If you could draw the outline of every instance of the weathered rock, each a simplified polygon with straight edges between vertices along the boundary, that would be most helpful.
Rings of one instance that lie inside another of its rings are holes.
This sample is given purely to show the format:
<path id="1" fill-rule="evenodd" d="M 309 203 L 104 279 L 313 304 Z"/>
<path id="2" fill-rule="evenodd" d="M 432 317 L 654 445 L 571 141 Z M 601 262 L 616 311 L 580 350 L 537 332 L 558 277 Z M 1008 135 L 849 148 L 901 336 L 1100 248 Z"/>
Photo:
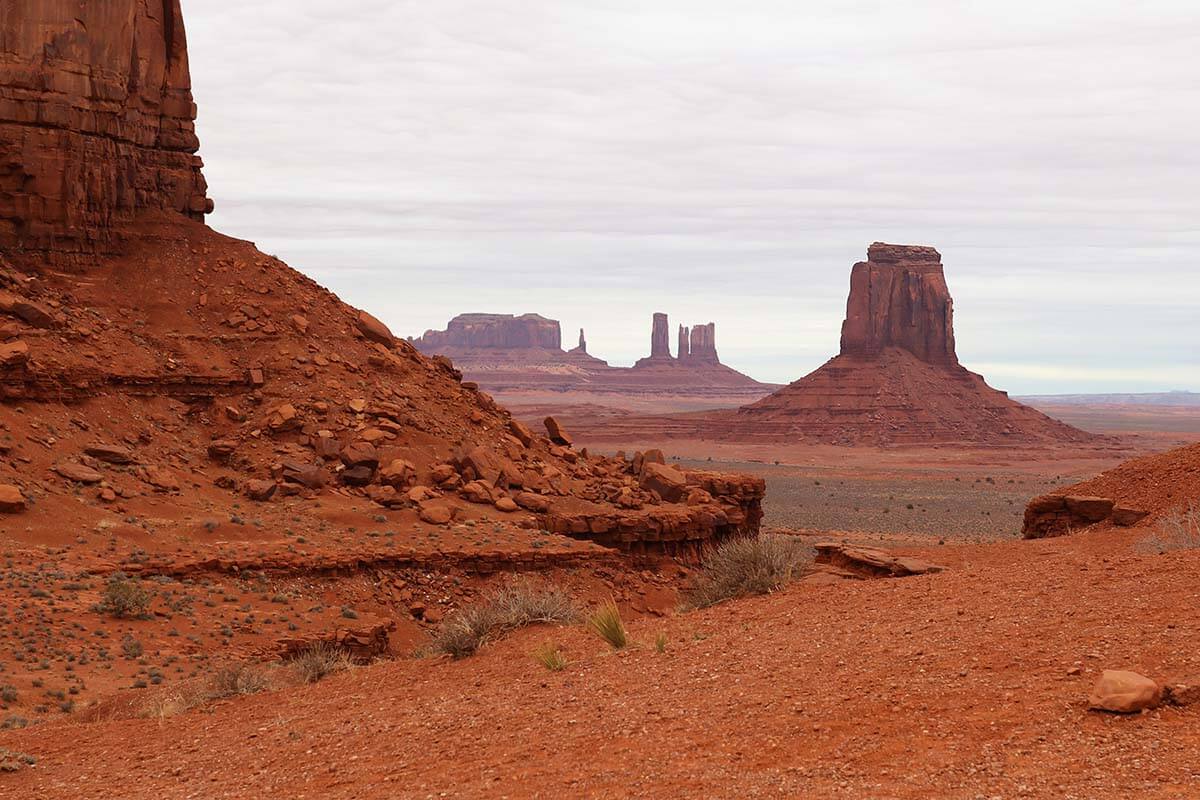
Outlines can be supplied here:
<path id="1" fill-rule="evenodd" d="M 1112 510 L 1111 518 L 1114 524 L 1123 527 L 1129 527 L 1137 524 L 1148 516 L 1148 512 L 1133 508 L 1121 505 L 1115 505 Z"/>
<path id="2" fill-rule="evenodd" d="M 544 424 L 551 442 L 564 447 L 570 447 L 574 441 L 554 416 L 545 417 Z"/>
<path id="3" fill-rule="evenodd" d="M 347 468 L 340 473 L 340 479 L 345 485 L 359 487 L 368 485 L 372 482 L 375 472 L 374 468 L 366 465 L 355 465 Z"/>
<path id="4" fill-rule="evenodd" d="M 430 478 L 433 483 L 439 485 L 457 478 L 458 474 L 454 467 L 448 464 L 438 464 L 431 469 Z"/>
<path id="5" fill-rule="evenodd" d="M 687 477 L 678 470 L 656 462 L 644 462 L 639 480 L 641 487 L 649 491 L 655 492 L 664 500 L 668 502 L 677 502 L 682 498 L 687 489 Z"/>
<path id="6" fill-rule="evenodd" d="M 497 499 L 494 504 L 497 509 L 503 512 L 509 513 L 517 511 L 519 507 L 515 501 L 510 497 L 505 496 Z"/>
<path id="7" fill-rule="evenodd" d="M 382 484 L 389 485 L 399 489 L 405 489 L 417 484 L 417 475 L 416 468 L 411 462 L 401 459 L 395 459 L 382 469 L 379 474 L 379 479 Z"/>
<path id="8" fill-rule="evenodd" d="M 516 419 L 509 420 L 509 427 L 514 436 L 526 447 L 530 447 L 535 440 L 534 434 L 528 426 Z"/>
<path id="9" fill-rule="evenodd" d="M 115 228 L 145 209 L 165 210 L 200 219 L 212 209 L 198 157 L 185 34 L 178 0 L 162 2 L 80 3 L 70 0 L 49 0 L 33 3 L 7 4 L 0 25 L 0 162 L 11 176 L 0 195 L 0 251 L 44 252 L 69 257 L 110 248 Z"/>
<path id="10" fill-rule="evenodd" d="M 516 495 L 514 499 L 517 505 L 528 510 L 541 513 L 546 511 L 550 508 L 551 502 L 550 498 L 537 494 L 529 492 L 521 492 Z"/>
<path id="11" fill-rule="evenodd" d="M 84 448 L 85 454 L 105 462 L 120 465 L 125 465 L 134 463 L 136 459 L 132 451 L 127 448 L 116 445 L 101 443 L 93 443 Z"/>
<path id="12" fill-rule="evenodd" d="M 165 467 L 159 466 L 150 466 L 141 471 L 141 477 L 152 486 L 161 491 L 178 491 L 180 487 L 179 479 L 173 471 Z"/>
<path id="13" fill-rule="evenodd" d="M 5 484 L 0 484 L 0 513 L 13 514 L 22 512 L 26 510 L 26 501 L 20 489 L 16 486 Z"/>
<path id="14" fill-rule="evenodd" d="M 815 563 L 829 565 L 838 569 L 848 576 L 868 578 L 885 577 L 901 577 L 939 572 L 945 570 L 942 566 L 916 558 L 897 555 L 875 548 L 856 546 L 835 542 L 822 542 L 814 545 L 816 552 Z"/>
<path id="15" fill-rule="evenodd" d="M 0 368 L 12 368 L 20 366 L 28 362 L 30 350 L 28 344 L 20 339 L 15 341 L 0 344 Z"/>
<path id="16" fill-rule="evenodd" d="M 420 504 L 418 513 L 421 520 L 430 524 L 441 525 L 448 524 L 453 518 L 453 510 L 446 504 L 442 502 L 432 501 L 427 501 Z"/>
<path id="17" fill-rule="evenodd" d="M 64 478 L 74 482 L 86 484 L 94 484 L 103 481 L 103 475 L 98 471 L 74 462 L 65 462 L 53 466 L 54 471 Z"/>
<path id="18" fill-rule="evenodd" d="M 1200 677 L 1179 681 L 1170 682 L 1164 688 L 1164 702 L 1176 706 L 1190 706 L 1200 704 Z"/>
<path id="19" fill-rule="evenodd" d="M 214 441 L 207 448 L 208 455 L 214 460 L 221 462 L 226 462 L 236 453 L 238 446 L 237 440 L 223 439 Z"/>
<path id="20" fill-rule="evenodd" d="M 342 462 L 348 467 L 365 467 L 372 472 L 379 466 L 379 455 L 377 449 L 370 443 L 363 441 L 355 441 L 343 448 L 340 452 L 339 456 Z"/>
<path id="21" fill-rule="evenodd" d="M 277 491 L 277 484 L 273 481 L 253 479 L 246 482 L 244 489 L 246 496 L 252 500 L 260 502 L 265 502 L 271 499 Z"/>
<path id="22" fill-rule="evenodd" d="M 16 317 L 32 327 L 46 329 L 56 327 L 56 321 L 53 315 L 43 307 L 38 304 L 6 291 L 0 290 L 0 313 L 6 314 Z M 4 123 L 0 120 L 0 131 Z M 4 102 L 0 97 L 0 105 Z M 0 72 L 0 78 L 4 74 Z"/>
<path id="23" fill-rule="evenodd" d="M 667 359 L 671 357 L 669 345 L 669 320 L 667 314 L 659 312 L 653 315 L 651 349 L 650 358 Z"/>
<path id="24" fill-rule="evenodd" d="M 290 403 L 284 403 L 272 410 L 269 415 L 267 424 L 272 431 L 281 432 L 292 430 L 300 427 L 301 422 L 297 409 Z"/>
<path id="25" fill-rule="evenodd" d="M 1112 499 L 1100 497 L 1081 496 L 1067 496 L 1065 500 L 1068 511 L 1078 520 L 1086 524 L 1096 523 L 1108 519 L 1111 514 L 1115 504 Z"/>
<path id="26" fill-rule="evenodd" d="M 291 461 L 285 461 L 281 463 L 280 476 L 286 482 L 299 485 L 309 489 L 320 489 L 329 482 L 329 472 L 320 466 Z"/>
<path id="27" fill-rule="evenodd" d="M 1023 536 L 1027 539 L 1057 536 L 1110 519 L 1115 506 L 1114 501 L 1108 498 L 1085 496 L 1068 496 L 1053 494 L 1035 497 L 1027 504 L 1024 515 Z"/>
<path id="28" fill-rule="evenodd" d="M 1089 697 L 1089 705 L 1090 709 L 1122 713 L 1133 713 L 1158 707 L 1163 700 L 1163 690 L 1156 682 L 1135 672 L 1119 670 L 1104 670 L 1098 679 Z"/>
<path id="29" fill-rule="evenodd" d="M 365 311 L 358 311 L 355 321 L 357 328 L 367 339 L 390 347 L 394 342 L 394 337 L 389 328 L 372 315 Z"/>

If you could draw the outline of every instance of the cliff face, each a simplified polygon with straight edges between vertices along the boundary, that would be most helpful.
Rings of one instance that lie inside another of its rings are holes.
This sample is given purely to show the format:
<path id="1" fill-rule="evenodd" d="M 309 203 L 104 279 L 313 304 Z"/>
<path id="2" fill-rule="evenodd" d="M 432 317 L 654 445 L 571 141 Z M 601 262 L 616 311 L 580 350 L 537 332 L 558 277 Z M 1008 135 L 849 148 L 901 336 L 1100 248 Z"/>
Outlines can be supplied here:
<path id="1" fill-rule="evenodd" d="M 143 209 L 176 212 L 198 220 L 212 210 L 199 159 L 185 35 L 178 0 L 140 0 L 85 2 L 74 0 L 20 0 L 0 7 L 0 247 L 8 252 L 40 254 L 60 261 L 111 250 L 120 228 Z"/>
<path id="2" fill-rule="evenodd" d="M 901 347 L 929 364 L 957 364 L 953 330 L 953 303 L 948 290 L 939 253 L 934 248 L 876 243 L 869 248 L 868 261 L 855 264 L 852 270 L 846 318 L 842 327 L 841 355 L 875 357 L 887 347 Z"/>
<path id="3" fill-rule="evenodd" d="M 450 354 L 457 349 L 534 349 L 561 350 L 561 331 L 559 322 L 532 313 L 519 316 L 496 314 L 462 314 L 449 321 L 446 331 L 428 331 L 412 343 L 426 353 Z"/>

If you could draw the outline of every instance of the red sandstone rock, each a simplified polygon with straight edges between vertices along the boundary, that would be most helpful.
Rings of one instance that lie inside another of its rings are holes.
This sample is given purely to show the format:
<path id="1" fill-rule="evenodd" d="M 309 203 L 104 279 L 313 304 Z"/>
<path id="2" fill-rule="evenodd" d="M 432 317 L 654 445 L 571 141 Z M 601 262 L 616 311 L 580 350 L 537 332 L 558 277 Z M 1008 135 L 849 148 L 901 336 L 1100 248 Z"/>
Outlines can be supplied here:
<path id="1" fill-rule="evenodd" d="M 21 320 L 32 327 L 45 329 L 55 327 L 56 321 L 51 313 L 39 305 L 6 291 L 0 290 L 0 313 L 11 315 Z"/>
<path id="2" fill-rule="evenodd" d="M 254 479 L 247 482 L 245 486 L 245 494 L 252 500 L 260 502 L 268 501 L 276 493 L 277 485 L 274 481 Z"/>
<path id="3" fill-rule="evenodd" d="M 564 447 L 570 447 L 572 444 L 572 439 L 555 417 L 551 416 L 544 419 L 544 424 L 547 430 L 550 441 Z"/>
<path id="4" fill-rule="evenodd" d="M 1133 713 L 1158 707 L 1163 700 L 1163 690 L 1156 682 L 1135 672 L 1119 670 L 1104 670 L 1098 679 L 1089 697 L 1089 705 L 1090 709 L 1122 713 Z"/>
<path id="5" fill-rule="evenodd" d="M 161 2 L 81 3 L 71 0 L 12 3 L 0 17 L 0 163 L 7 178 L 0 195 L 0 251 L 16 248 L 72 258 L 112 247 L 116 226 L 143 209 L 165 210 L 198 219 L 212 210 L 198 158 L 186 41 L 178 0 Z"/>
<path id="6" fill-rule="evenodd" d="M 388 346 L 394 344 L 394 337 L 387 326 L 366 311 L 358 311 L 355 321 L 358 330 L 369 340 Z"/>
<path id="7" fill-rule="evenodd" d="M 669 502 L 677 502 L 682 498 L 687 487 L 687 480 L 685 475 L 680 471 L 653 461 L 644 463 L 639 481 L 642 488 L 656 492 L 660 497 Z"/>
<path id="8" fill-rule="evenodd" d="M 6 484 L 0 484 L 0 513 L 13 514 L 23 512 L 26 508 L 26 502 L 22 493 L 18 487 Z"/>
<path id="9" fill-rule="evenodd" d="M 849 545 L 836 542 L 822 542 L 813 545 L 817 552 L 815 563 L 831 565 L 852 577 L 874 578 L 879 577 L 901 577 L 939 572 L 945 568 L 922 559 L 893 554 L 876 548 Z"/>
<path id="10" fill-rule="evenodd" d="M 29 346 L 24 341 L 16 340 L 16 341 L 0 344 L 0 368 L 11 368 L 18 367 L 26 363 L 29 358 Z"/>
<path id="11" fill-rule="evenodd" d="M 869 248 L 867 261 L 854 264 L 846 318 L 843 324 L 841 350 L 842 355 L 876 356 L 887 347 L 902 347 L 928 363 L 957 364 L 953 328 L 953 305 L 944 276 L 940 254 L 931 247 L 893 245 L 876 242 Z"/>
<path id="12" fill-rule="evenodd" d="M 95 470 L 77 463 L 72 462 L 60 463 L 54 467 L 54 471 L 68 480 L 79 483 L 90 484 L 100 483 L 103 479 L 103 475 Z"/>
<path id="13" fill-rule="evenodd" d="M 134 454 L 128 449 L 120 446 L 103 443 L 94 443 L 83 448 L 86 454 L 104 462 L 120 465 L 132 464 L 136 460 Z"/>

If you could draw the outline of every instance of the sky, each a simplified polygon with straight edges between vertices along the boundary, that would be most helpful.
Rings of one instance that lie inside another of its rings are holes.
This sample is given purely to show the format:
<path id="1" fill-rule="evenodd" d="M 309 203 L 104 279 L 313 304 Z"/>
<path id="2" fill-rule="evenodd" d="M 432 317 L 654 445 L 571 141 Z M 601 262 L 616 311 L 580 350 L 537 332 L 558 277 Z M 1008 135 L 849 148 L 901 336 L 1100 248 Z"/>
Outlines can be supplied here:
<path id="1" fill-rule="evenodd" d="M 184 0 L 201 149 L 219 231 L 252 241 L 385 321 L 398 336 L 418 335 L 462 312 L 537 313 L 560 320 L 569 347 L 583 326 L 591 353 L 623 366 L 648 353 L 652 312 L 667 312 L 673 325 L 715 321 L 721 360 L 761 380 L 789 383 L 836 354 L 851 267 L 874 241 L 933 245 L 941 251 L 954 301 L 961 362 L 1012 394 L 1200 390 L 1200 6 L 1195 0 L 984 1 L 608 0 Z"/>

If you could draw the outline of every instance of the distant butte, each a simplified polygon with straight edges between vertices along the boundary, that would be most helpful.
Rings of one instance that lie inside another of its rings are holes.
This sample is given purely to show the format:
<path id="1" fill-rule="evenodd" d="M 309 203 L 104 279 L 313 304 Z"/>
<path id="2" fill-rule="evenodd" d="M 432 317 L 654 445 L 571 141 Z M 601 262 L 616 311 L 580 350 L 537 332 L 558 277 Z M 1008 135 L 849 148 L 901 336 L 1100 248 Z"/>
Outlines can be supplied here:
<path id="1" fill-rule="evenodd" d="M 444 331 L 429 331 L 410 342 L 425 354 L 448 356 L 467 379 L 495 393 L 551 390 L 557 392 L 577 390 L 592 393 L 627 395 L 679 395 L 733 398 L 731 405 L 762 397 L 776 387 L 759 382 L 721 363 L 717 353 L 715 323 L 679 328 L 677 356 L 671 354 L 669 317 L 662 312 L 653 314 L 650 355 L 640 360 L 631 368 L 613 367 L 588 352 L 585 333 L 581 328 L 578 347 L 563 351 L 560 323 L 536 314 L 462 314 L 451 320 Z"/>
<path id="2" fill-rule="evenodd" d="M 947 286 L 940 254 L 932 247 L 875 243 L 869 247 L 868 259 L 853 266 L 839 354 L 812 373 L 766 397 L 736 410 L 651 417 L 628 417 L 591 426 L 577 419 L 571 423 L 584 438 L 629 440 L 643 434 L 657 437 L 874 446 L 954 443 L 985 446 L 1099 442 L 1104 440 L 1051 418 L 988 386 L 981 376 L 962 367 L 956 356 L 952 300 Z M 679 342 L 688 341 L 691 359 L 715 357 L 715 345 L 708 332 L 679 332 Z M 653 356 L 642 363 L 666 364 L 667 360 Z M 660 327 L 656 320 L 655 335 L 657 343 Z"/>

